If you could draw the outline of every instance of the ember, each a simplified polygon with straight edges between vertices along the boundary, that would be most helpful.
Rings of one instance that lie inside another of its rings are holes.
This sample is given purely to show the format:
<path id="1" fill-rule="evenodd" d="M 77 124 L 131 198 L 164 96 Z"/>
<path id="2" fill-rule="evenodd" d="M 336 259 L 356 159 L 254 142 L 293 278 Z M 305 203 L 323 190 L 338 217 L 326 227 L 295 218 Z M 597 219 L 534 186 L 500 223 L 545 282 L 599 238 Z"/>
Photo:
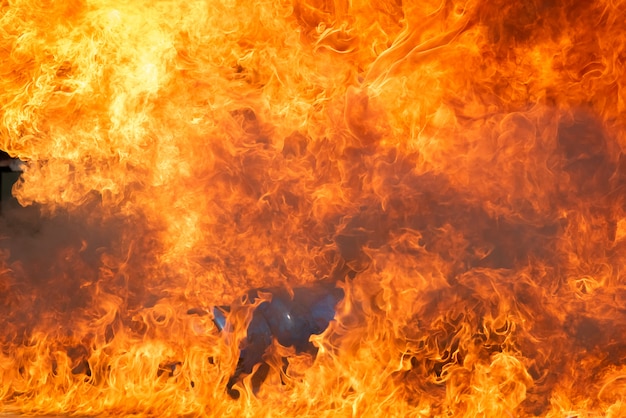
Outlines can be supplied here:
<path id="1" fill-rule="evenodd" d="M 64 414 L 88 416 L 237 416 L 559 417 L 626 416 L 626 94 L 626 1 L 465 0 L 348 2 L 312 0 L 275 1 L 197 0 L 188 1 L 0 0 L 0 148 L 10 157 L 4 165 L 23 172 L 11 192 L 21 206 L 0 205 L 0 414 Z"/>

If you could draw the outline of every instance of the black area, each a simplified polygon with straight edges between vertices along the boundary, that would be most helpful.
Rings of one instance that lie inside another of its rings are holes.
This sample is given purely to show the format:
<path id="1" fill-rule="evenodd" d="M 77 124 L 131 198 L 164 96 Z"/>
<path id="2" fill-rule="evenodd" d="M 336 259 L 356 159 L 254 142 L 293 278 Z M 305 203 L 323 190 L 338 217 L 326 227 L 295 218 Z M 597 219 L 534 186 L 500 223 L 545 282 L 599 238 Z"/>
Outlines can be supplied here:
<path id="1" fill-rule="evenodd" d="M 316 354 L 316 348 L 308 340 L 313 335 L 322 333 L 328 326 L 335 314 L 335 307 L 344 296 L 343 290 L 330 283 L 318 283 L 316 286 L 297 288 L 291 293 L 282 288 L 256 289 L 249 291 L 246 300 L 252 304 L 263 294 L 270 294 L 272 300 L 260 303 L 256 308 L 247 329 L 247 336 L 240 353 L 240 357 L 235 371 L 229 380 L 226 389 L 228 394 L 236 400 L 240 395 L 234 386 L 240 382 L 243 376 L 253 374 L 251 379 L 253 394 L 257 392 L 269 372 L 269 366 L 265 360 L 266 352 L 274 340 L 286 347 L 294 347 L 296 352 Z M 245 306 L 237 302 L 230 307 L 216 307 L 214 311 L 216 325 L 220 330 L 229 329 L 218 313 L 228 312 L 232 315 L 237 315 L 240 310 L 245 311 Z"/>
<path id="2" fill-rule="evenodd" d="M 12 172 L 8 167 L 0 167 L 0 203 L 3 206 L 7 204 L 17 204 L 17 200 L 12 196 L 12 188 L 19 178 L 20 173 L 16 172 Z"/>

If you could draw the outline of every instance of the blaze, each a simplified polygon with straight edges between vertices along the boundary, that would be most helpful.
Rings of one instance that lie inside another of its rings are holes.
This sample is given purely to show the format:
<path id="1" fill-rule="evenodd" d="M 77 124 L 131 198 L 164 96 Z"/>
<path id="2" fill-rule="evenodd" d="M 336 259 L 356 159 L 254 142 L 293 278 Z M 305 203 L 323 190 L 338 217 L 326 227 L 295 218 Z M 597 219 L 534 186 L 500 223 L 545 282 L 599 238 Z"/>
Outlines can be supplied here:
<path id="1" fill-rule="evenodd" d="M 626 415 L 626 5 L 625 0 L 413 0 L 351 1 L 333 0 L 161 0 L 0 0 L 0 148 L 26 164 L 13 193 L 23 207 L 4 211 L 0 221 L 0 413 L 118 416 L 207 416 L 618 417 Z M 286 301 L 321 289 L 338 296 L 331 320 L 309 334 L 301 348 L 274 335 L 248 369 L 240 369 L 242 350 L 250 350 L 255 310 L 282 294 Z M 274 293 L 258 290 L 258 297 L 245 297 L 254 289 L 282 289 Z"/>

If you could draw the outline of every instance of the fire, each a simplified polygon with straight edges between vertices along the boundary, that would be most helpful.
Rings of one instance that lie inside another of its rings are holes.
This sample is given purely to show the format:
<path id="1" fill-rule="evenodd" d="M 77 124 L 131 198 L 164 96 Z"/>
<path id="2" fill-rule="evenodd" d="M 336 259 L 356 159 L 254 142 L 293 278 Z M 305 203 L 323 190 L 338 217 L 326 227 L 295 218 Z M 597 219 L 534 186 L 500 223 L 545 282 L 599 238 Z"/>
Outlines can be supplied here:
<path id="1" fill-rule="evenodd" d="M 626 2 L 441 0 L 372 2 L 199 0 L 195 1 L 13 0 L 0 2 L 0 148 L 26 164 L 13 193 L 23 207 L 0 216 L 0 411 L 6 414 L 53 414 L 133 416 L 326 416 L 502 417 L 507 416 L 584 417 L 626 415 L 626 247 L 626 123 Z"/>

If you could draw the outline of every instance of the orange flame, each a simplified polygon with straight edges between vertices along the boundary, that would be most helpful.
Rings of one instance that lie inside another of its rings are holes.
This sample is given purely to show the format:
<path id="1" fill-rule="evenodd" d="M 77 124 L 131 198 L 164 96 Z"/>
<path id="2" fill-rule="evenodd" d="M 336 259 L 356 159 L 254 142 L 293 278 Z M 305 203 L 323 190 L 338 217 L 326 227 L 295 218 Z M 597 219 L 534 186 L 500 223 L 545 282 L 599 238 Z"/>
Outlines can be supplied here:
<path id="1" fill-rule="evenodd" d="M 439 1 L 197 1 L 9 0 L 0 2 L 0 148 L 27 162 L 14 194 L 24 208 L 3 214 L 0 247 L 0 412 L 24 414 L 199 416 L 338 416 L 491 417 L 516 416 L 626 416 L 626 208 L 626 94 L 626 2 L 622 0 Z M 208 314 L 214 305 L 228 305 L 249 289 L 267 286 L 293 288 L 323 281 L 333 280 L 346 292 L 328 329 L 310 338 L 318 354 L 300 353 L 275 341 L 265 354 L 270 374 L 255 394 L 249 374 L 235 385 L 242 397 L 230 398 L 224 389 L 236 365 L 251 313 L 232 319 L 234 332 L 224 339 Z"/>

